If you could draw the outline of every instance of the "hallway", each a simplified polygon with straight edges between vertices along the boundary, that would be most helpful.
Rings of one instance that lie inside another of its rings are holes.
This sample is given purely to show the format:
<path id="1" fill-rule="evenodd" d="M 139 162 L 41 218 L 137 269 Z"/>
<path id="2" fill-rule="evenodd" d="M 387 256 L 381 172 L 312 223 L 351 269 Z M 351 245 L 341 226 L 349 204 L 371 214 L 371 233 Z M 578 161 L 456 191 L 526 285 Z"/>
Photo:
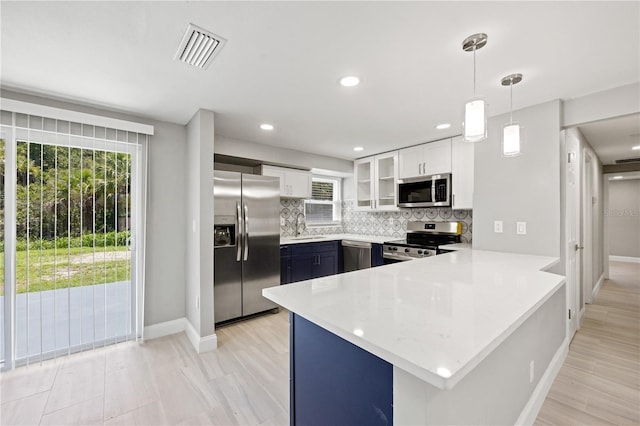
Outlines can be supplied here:
<path id="1" fill-rule="evenodd" d="M 593 304 L 587 305 L 583 324 L 571 342 L 568 355 L 545 401 L 536 421 L 536 425 L 618 424 L 640 424 L 640 264 L 611 261 L 610 266 L 610 279 L 605 280 Z"/>

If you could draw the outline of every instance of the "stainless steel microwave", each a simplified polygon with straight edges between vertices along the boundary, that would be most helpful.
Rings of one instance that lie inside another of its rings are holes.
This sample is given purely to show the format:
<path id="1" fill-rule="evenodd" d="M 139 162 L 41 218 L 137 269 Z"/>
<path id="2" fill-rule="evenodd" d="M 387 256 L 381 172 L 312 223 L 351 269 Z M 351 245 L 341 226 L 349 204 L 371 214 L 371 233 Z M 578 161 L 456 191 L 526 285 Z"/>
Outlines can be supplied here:
<path id="1" fill-rule="evenodd" d="M 423 176 L 398 180 L 398 207 L 430 207 L 451 206 L 451 174 L 437 174 L 439 175 Z"/>

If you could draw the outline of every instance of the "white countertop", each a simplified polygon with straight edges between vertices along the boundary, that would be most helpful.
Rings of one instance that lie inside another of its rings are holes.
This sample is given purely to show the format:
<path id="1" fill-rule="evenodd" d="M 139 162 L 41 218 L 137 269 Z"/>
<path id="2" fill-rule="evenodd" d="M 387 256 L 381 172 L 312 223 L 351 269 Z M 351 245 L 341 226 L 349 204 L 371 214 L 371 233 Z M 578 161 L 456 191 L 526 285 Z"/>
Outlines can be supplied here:
<path id="1" fill-rule="evenodd" d="M 401 239 L 399 237 L 385 236 L 350 234 L 330 234 L 326 235 L 307 235 L 299 237 L 281 237 L 280 241 L 280 245 L 286 245 L 303 243 L 320 242 L 325 241 L 348 240 L 376 243 L 381 244 L 388 241 Z"/>
<path id="2" fill-rule="evenodd" d="M 461 246 L 462 250 L 437 256 L 336 275 L 265 289 L 263 295 L 278 304 L 398 367 L 441 389 L 450 389 L 486 357 L 562 286 L 565 277 L 539 271 L 557 258 L 476 250 Z"/>

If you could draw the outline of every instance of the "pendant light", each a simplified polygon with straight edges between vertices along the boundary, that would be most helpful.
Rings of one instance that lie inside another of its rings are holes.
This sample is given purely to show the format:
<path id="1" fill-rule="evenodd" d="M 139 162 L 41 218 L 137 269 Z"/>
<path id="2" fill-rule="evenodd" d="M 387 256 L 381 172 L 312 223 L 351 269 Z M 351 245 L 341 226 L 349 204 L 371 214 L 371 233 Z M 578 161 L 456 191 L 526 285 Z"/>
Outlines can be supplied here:
<path id="1" fill-rule="evenodd" d="M 479 33 L 467 37 L 463 42 L 462 46 L 464 51 L 472 51 L 474 60 L 473 79 L 473 85 L 474 91 L 473 98 L 468 101 L 465 105 L 464 121 L 463 126 L 463 139 L 468 142 L 477 142 L 486 139 L 487 135 L 487 117 L 486 104 L 485 100 L 476 96 L 476 57 L 475 52 L 486 45 L 487 41 L 487 35 L 483 33 Z"/>
<path id="2" fill-rule="evenodd" d="M 519 124 L 513 122 L 513 85 L 514 85 L 522 81 L 522 74 L 512 74 L 501 79 L 501 84 L 504 86 L 510 86 L 510 122 L 503 127 L 503 140 L 502 144 L 504 157 L 513 157 L 521 154 L 521 149 L 520 128 Z"/>

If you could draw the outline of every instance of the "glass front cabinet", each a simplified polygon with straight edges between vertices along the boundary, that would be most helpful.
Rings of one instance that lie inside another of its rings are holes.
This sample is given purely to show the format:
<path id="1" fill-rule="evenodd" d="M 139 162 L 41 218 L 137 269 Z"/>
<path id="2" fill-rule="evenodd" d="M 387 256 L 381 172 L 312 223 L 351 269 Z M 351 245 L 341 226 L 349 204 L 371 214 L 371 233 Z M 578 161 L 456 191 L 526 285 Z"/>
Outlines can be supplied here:
<path id="1" fill-rule="evenodd" d="M 356 210 L 397 210 L 398 151 L 394 151 L 360 159 L 354 162 L 356 193 Z"/>

